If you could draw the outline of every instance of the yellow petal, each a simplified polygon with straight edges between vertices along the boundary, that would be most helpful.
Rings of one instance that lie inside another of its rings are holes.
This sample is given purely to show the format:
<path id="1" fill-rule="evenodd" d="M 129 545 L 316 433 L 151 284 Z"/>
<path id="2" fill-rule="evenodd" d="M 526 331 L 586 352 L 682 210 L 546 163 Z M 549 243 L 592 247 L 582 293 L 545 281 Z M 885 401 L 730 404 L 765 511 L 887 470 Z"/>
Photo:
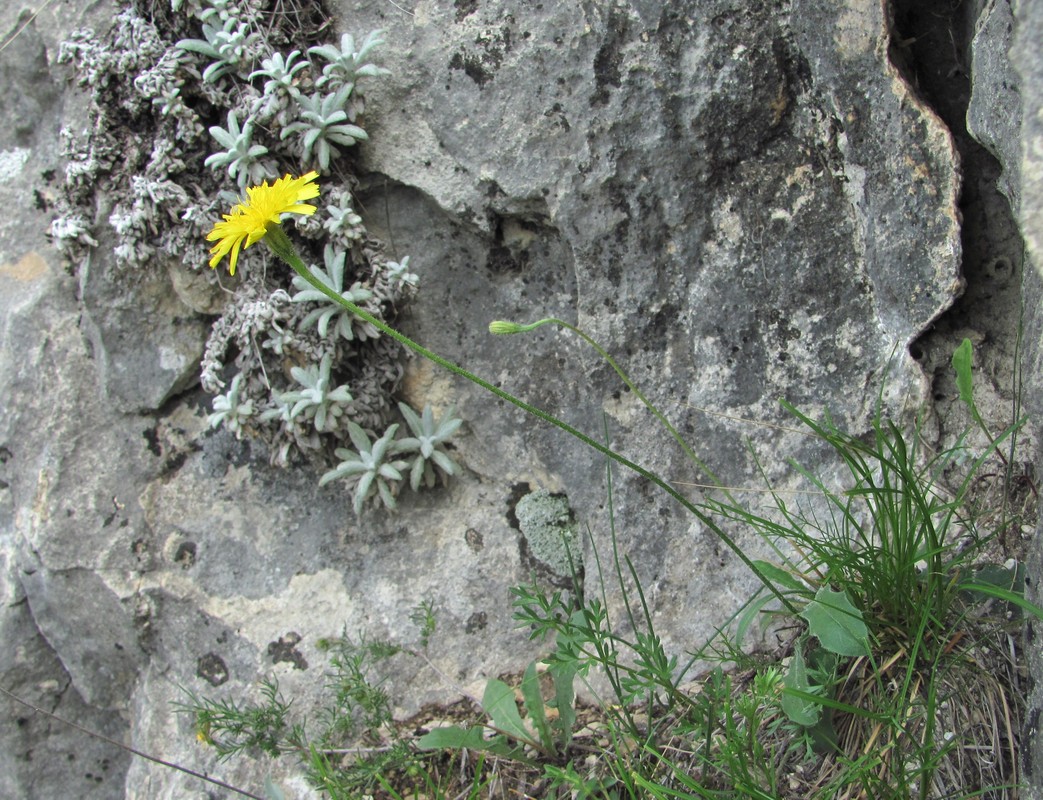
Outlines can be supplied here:
<path id="1" fill-rule="evenodd" d="M 298 178 L 293 178 L 289 173 L 277 180 L 270 187 L 266 179 L 260 186 L 248 187 L 246 191 L 247 199 L 239 203 L 207 234 L 206 240 L 218 242 L 211 250 L 212 257 L 209 263 L 212 269 L 217 266 L 226 254 L 230 254 L 229 271 L 234 275 L 239 251 L 251 246 L 264 237 L 270 225 L 280 224 L 283 214 L 312 215 L 316 210 L 316 206 L 300 202 L 319 196 L 319 186 L 313 182 L 318 178 L 318 172 L 312 171 Z"/>

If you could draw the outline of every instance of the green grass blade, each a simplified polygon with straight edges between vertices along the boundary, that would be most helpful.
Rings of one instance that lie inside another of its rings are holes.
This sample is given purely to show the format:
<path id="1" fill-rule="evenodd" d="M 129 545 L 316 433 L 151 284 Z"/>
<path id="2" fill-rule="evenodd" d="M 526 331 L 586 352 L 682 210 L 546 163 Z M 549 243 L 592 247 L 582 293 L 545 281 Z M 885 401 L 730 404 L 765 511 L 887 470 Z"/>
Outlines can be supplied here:
<path id="1" fill-rule="evenodd" d="M 975 583 L 968 583 L 959 585 L 959 589 L 973 592 L 977 592 L 1000 599 L 1013 604 L 1030 613 L 1038 619 L 1043 620 L 1043 609 L 1027 600 L 1021 594 L 994 585 Z"/>

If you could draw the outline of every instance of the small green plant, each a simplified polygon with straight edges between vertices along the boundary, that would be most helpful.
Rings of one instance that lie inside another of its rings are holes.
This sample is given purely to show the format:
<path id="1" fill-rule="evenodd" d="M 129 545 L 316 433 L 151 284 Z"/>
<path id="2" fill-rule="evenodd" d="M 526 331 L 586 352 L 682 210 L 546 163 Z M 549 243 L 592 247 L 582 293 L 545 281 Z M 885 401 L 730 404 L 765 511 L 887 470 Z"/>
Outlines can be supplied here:
<path id="1" fill-rule="evenodd" d="M 403 478 L 402 471 L 408 466 L 404 460 L 394 459 L 395 452 L 393 448 L 394 437 L 399 425 L 393 424 L 375 441 L 371 441 L 369 435 L 356 423 L 348 421 L 347 425 L 350 438 L 356 449 L 339 448 L 334 452 L 341 461 L 335 468 L 323 474 L 320 480 L 320 486 L 342 477 L 354 479 L 354 507 L 356 514 L 360 513 L 366 500 L 375 495 L 380 498 L 386 508 L 392 509 L 396 507 L 394 489 Z"/>
<path id="2" fill-rule="evenodd" d="M 420 635 L 420 645 L 422 649 L 426 650 L 435 631 L 437 626 L 437 622 L 432 604 L 429 600 L 424 600 L 415 607 L 410 617 L 411 621 L 418 627 Z"/>
<path id="3" fill-rule="evenodd" d="M 338 335 L 347 341 L 352 341 L 356 338 L 355 325 L 359 324 L 351 313 L 338 304 L 330 303 L 324 294 L 316 291 L 297 276 L 292 283 L 299 291 L 291 298 L 294 303 L 318 303 L 316 307 L 305 316 L 301 323 L 302 327 L 316 326 L 319 336 L 325 339 L 331 333 L 329 324 L 333 321 L 332 334 Z M 313 265 L 311 269 L 314 276 L 343 298 L 355 304 L 361 304 L 373 297 L 373 292 L 365 288 L 357 281 L 348 289 L 344 289 L 344 277 L 346 252 L 327 245 L 324 249 L 325 270 Z M 360 330 L 361 337 L 365 339 L 368 331 L 363 326 Z"/>
<path id="4" fill-rule="evenodd" d="M 835 591 L 824 584 L 798 615 L 807 622 L 807 630 L 794 642 L 792 658 L 785 674 L 785 685 L 790 691 L 782 697 L 782 708 L 791 721 L 808 729 L 808 733 L 823 747 L 836 744 L 831 724 L 830 709 L 823 707 L 819 698 L 830 694 L 837 681 L 838 657 L 869 657 L 871 652 L 868 630 L 863 620 L 862 612 L 853 605 L 846 591 Z M 807 695 L 814 695 L 816 699 L 812 700 Z"/>
<path id="5" fill-rule="evenodd" d="M 249 79 L 266 78 L 263 90 L 265 96 L 274 96 L 282 94 L 295 99 L 301 94 L 297 84 L 299 73 L 309 67 L 309 62 L 305 60 L 297 60 L 301 55 L 301 50 L 294 50 L 284 57 L 281 53 L 275 52 L 262 60 L 261 69 L 257 70 L 250 74 Z"/>
<path id="6" fill-rule="evenodd" d="M 290 707 L 279 691 L 277 681 L 263 681 L 261 688 L 263 703 L 243 704 L 233 701 L 202 698 L 186 690 L 188 700 L 178 706 L 178 710 L 193 715 L 197 737 L 200 742 L 214 748 L 221 760 L 253 750 L 272 756 L 277 756 L 286 750 L 299 748 L 303 740 L 302 730 L 288 722 L 287 717 Z"/>
<path id="7" fill-rule="evenodd" d="M 213 413 L 209 415 L 208 422 L 211 428 L 223 425 L 227 428 L 238 438 L 242 435 L 245 424 L 255 416 L 256 412 L 251 400 L 242 398 L 242 374 L 236 374 L 232 380 L 227 393 L 215 396 L 213 403 Z"/>
<path id="8" fill-rule="evenodd" d="M 395 444 L 396 452 L 402 454 L 415 453 L 409 466 L 410 484 L 413 491 L 418 491 L 422 484 L 430 488 L 434 485 L 436 478 L 436 468 L 445 476 L 450 476 L 456 473 L 458 467 L 445 450 L 445 446 L 462 424 L 462 420 L 453 416 L 455 409 L 451 408 L 437 421 L 430 406 L 426 406 L 420 416 L 407 405 L 399 402 L 399 409 L 406 421 L 412 435 L 398 440 Z"/>
<path id="9" fill-rule="evenodd" d="M 954 352 L 951 361 L 954 370 L 956 374 L 956 382 L 961 402 L 966 406 L 974 422 L 992 444 L 996 445 L 996 439 L 989 430 L 976 404 L 973 385 L 973 346 L 971 341 L 965 338 Z M 1003 459 L 1002 451 L 997 450 L 997 454 Z"/>
<path id="10" fill-rule="evenodd" d="M 309 48 L 309 54 L 327 62 L 323 68 L 322 77 L 316 82 L 320 86 L 329 86 L 335 89 L 345 85 L 354 85 L 360 77 L 387 75 L 389 71 L 366 61 L 371 51 L 384 43 L 381 30 L 376 30 L 369 33 L 357 51 L 354 39 L 350 34 L 345 34 L 341 37 L 340 46 L 328 45 Z"/>
<path id="11" fill-rule="evenodd" d="M 328 353 L 322 359 L 319 364 L 302 367 L 292 367 L 291 373 L 296 382 L 304 388 L 284 393 L 280 399 L 283 405 L 289 406 L 289 417 L 293 419 L 303 414 L 305 419 L 310 420 L 318 432 L 331 431 L 338 427 L 340 419 L 353 401 L 348 385 L 332 386 L 333 381 L 331 377 L 332 357 Z"/>
<path id="12" fill-rule="evenodd" d="M 550 704 L 558 711 L 556 718 L 548 719 L 546 708 L 547 703 L 542 696 L 536 662 L 531 662 L 522 677 L 520 690 L 527 717 L 523 720 L 518 709 L 514 689 L 497 679 L 489 679 L 482 700 L 482 707 L 489 718 L 487 725 L 467 728 L 456 726 L 437 728 L 422 736 L 417 744 L 424 750 L 465 749 L 484 752 L 522 762 L 532 762 L 524 748 L 530 748 L 548 759 L 554 760 L 567 750 L 572 737 L 575 718 L 573 681 L 576 669 L 553 661 L 547 668 L 552 680 L 554 697 Z M 486 728 L 494 734 L 486 737 Z"/>
<path id="13" fill-rule="evenodd" d="M 175 46 L 182 50 L 197 53 L 212 61 L 204 70 L 202 75 L 204 82 L 213 83 L 226 74 L 243 72 L 251 61 L 259 43 L 259 38 L 247 22 L 241 22 L 235 18 L 228 18 L 220 27 L 207 23 L 202 24 L 203 39 L 181 39 Z"/>
<path id="14" fill-rule="evenodd" d="M 348 800 L 379 785 L 389 770 L 424 772 L 411 744 L 400 737 L 391 722 L 391 702 L 374 672 L 382 663 L 404 651 L 390 642 L 360 640 L 356 642 L 343 636 L 321 640 L 318 647 L 326 652 L 330 663 L 324 677 L 327 701 L 311 724 L 291 721 L 291 704 L 284 699 L 274 679 L 261 683 L 261 703 L 243 703 L 201 697 L 186 690 L 187 700 L 177 705 L 178 711 L 192 716 L 198 740 L 222 758 L 261 753 L 274 757 L 290 754 L 297 756 L 312 784 L 336 800 Z M 358 741 L 388 742 L 383 746 L 366 749 L 355 746 Z M 347 752 L 356 756 L 348 762 L 342 758 Z M 268 790 L 269 796 L 279 788 L 273 786 Z"/>
<path id="15" fill-rule="evenodd" d="M 389 261 L 385 264 L 389 282 L 390 283 L 399 287 L 415 287 L 418 283 L 419 279 L 417 275 L 409 271 L 409 257 L 408 255 L 403 258 L 401 262 Z"/>
<path id="16" fill-rule="evenodd" d="M 785 722 L 785 718 L 779 711 L 782 682 L 781 670 L 775 666 L 756 673 L 748 686 L 738 692 L 729 676 L 717 672 L 718 684 L 711 689 L 718 704 L 718 715 L 715 734 L 719 748 L 704 765 L 719 775 L 722 780 L 731 782 L 739 794 L 753 797 L 779 797 L 780 784 L 784 771 L 782 767 L 787 754 L 785 747 L 772 746 L 773 735 Z"/>
<path id="17" fill-rule="evenodd" d="M 331 159 L 340 154 L 336 146 L 347 147 L 353 146 L 357 141 L 368 139 L 368 134 L 360 127 L 350 122 L 346 108 L 355 84 L 345 84 L 333 93 L 297 97 L 301 119 L 286 126 L 281 133 L 281 138 L 285 139 L 300 132 L 301 158 L 305 164 L 315 164 L 323 172 L 328 171 Z"/>
<path id="18" fill-rule="evenodd" d="M 357 645 L 346 636 L 320 640 L 318 648 L 328 653 L 330 668 L 326 674 L 326 689 L 333 700 L 324 707 L 323 732 L 317 741 L 321 747 L 333 748 L 352 740 L 362 732 L 374 732 L 391 722 L 391 701 L 379 682 L 375 682 L 371 674 L 376 665 L 401 652 L 401 648 L 386 642 L 361 640 Z"/>
<path id="19" fill-rule="evenodd" d="M 362 219 L 355 211 L 350 192 L 333 192 L 331 202 L 325 207 L 328 218 L 323 224 L 324 229 L 332 236 L 340 237 L 348 243 L 358 241 L 364 238 L 365 232 Z M 389 271 L 397 277 L 398 270 L 392 271 L 390 267 L 393 262 L 389 262 Z M 406 256 L 402 264 L 408 264 L 408 256 Z"/>
<path id="20" fill-rule="evenodd" d="M 620 798 L 620 781 L 610 775 L 589 774 L 585 775 L 580 774 L 574 763 L 570 761 L 563 768 L 553 764 L 544 765 L 544 773 L 549 783 L 549 796 L 561 796 L 560 792 L 565 792 L 567 797 L 583 800 L 594 798 L 613 800 Z"/>
<path id="21" fill-rule="evenodd" d="M 952 749 L 953 723 L 946 723 L 941 697 L 982 682 L 981 667 L 967 661 L 958 643 L 990 635 L 973 608 L 984 597 L 1005 598 L 1016 577 L 1010 572 L 973 567 L 993 537 L 979 531 L 969 510 L 968 493 L 983 464 L 1024 421 L 1019 421 L 976 457 L 970 457 L 963 440 L 942 453 L 923 453 L 918 429 L 908 437 L 896 425 L 877 416 L 870 436 L 854 436 L 838 430 L 829 420 L 818 422 L 788 407 L 813 435 L 831 446 L 848 469 L 852 483 L 842 491 L 833 490 L 802 467 L 794 465 L 817 490 L 818 507 L 791 506 L 780 493 L 773 493 L 776 515 L 755 515 L 730 500 L 713 502 L 721 515 L 750 525 L 776 547 L 779 564 L 759 564 L 796 607 L 808 627 L 793 643 L 785 681 L 782 708 L 819 752 L 828 754 L 843 766 L 830 784 L 831 791 L 850 786 L 896 798 L 915 791 L 922 797 Z M 860 740 L 866 728 L 875 728 L 881 749 L 875 757 L 850 758 L 851 742 Z M 739 640 L 752 618 L 771 598 L 752 603 L 738 625 Z M 958 373 L 969 368 L 970 357 L 954 360 Z M 966 589 L 982 575 L 980 595 Z M 969 386 L 966 373 L 958 381 Z"/>
<path id="22" fill-rule="evenodd" d="M 377 497 L 387 509 L 396 509 L 396 497 L 405 473 L 409 473 L 409 486 L 416 492 L 423 485 L 429 487 L 435 484 L 436 470 L 446 477 L 455 474 L 458 468 L 444 448 L 445 441 L 462 425 L 462 420 L 454 417 L 452 408 L 437 422 L 429 405 L 419 414 L 400 402 L 399 407 L 414 436 L 395 438 L 400 426 L 396 423 L 390 426 L 382 436 L 373 441 L 367 432 L 353 422 L 347 421 L 347 430 L 355 449 L 338 448 L 335 453 L 341 463 L 321 476 L 320 486 L 338 479 L 347 479 L 353 483 L 354 507 L 359 514 L 368 499 Z"/>
<path id="23" fill-rule="evenodd" d="M 209 128 L 209 133 L 224 149 L 207 157 L 203 165 L 215 170 L 226 168 L 228 176 L 237 182 L 241 190 L 249 183 L 257 184 L 271 173 L 271 165 L 260 158 L 268 153 L 268 148 L 262 145 L 252 143 L 254 123 L 248 119 L 241 128 L 235 110 L 229 110 L 227 120 L 227 128 L 213 126 Z"/>

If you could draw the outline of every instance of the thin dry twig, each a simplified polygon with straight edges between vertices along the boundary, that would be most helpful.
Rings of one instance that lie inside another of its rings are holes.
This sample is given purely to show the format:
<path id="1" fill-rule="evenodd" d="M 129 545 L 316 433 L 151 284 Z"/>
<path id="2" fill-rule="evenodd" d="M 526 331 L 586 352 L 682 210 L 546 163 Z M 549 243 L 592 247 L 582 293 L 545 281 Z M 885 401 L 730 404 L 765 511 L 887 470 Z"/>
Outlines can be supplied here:
<path id="1" fill-rule="evenodd" d="M 201 780 L 255 800 L 267 800 L 263 796 L 257 795 L 231 785 L 222 781 L 169 761 L 145 753 L 41 708 L 19 697 L 2 686 L 0 692 L 12 700 L 33 711 L 99 740 L 107 743 L 127 752 L 157 764 L 185 773 Z"/>

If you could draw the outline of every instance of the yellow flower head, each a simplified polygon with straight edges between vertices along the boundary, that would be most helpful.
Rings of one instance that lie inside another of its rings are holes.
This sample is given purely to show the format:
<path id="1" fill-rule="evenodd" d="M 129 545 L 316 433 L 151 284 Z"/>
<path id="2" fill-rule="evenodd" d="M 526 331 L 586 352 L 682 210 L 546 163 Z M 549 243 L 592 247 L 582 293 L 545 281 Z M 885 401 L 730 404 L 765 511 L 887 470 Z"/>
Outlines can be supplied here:
<path id="1" fill-rule="evenodd" d="M 266 179 L 260 186 L 246 188 L 247 200 L 236 205 L 228 215 L 223 215 L 223 221 L 217 222 L 205 239 L 217 242 L 211 249 L 210 267 L 214 268 L 230 252 L 229 273 L 234 275 L 240 249 L 250 246 L 265 237 L 270 225 L 278 225 L 283 214 L 290 213 L 310 215 L 316 211 L 316 206 L 301 202 L 319 196 L 319 187 L 312 182 L 318 177 L 318 172 L 313 171 L 294 179 L 288 174 L 277 180 L 270 187 Z"/>

